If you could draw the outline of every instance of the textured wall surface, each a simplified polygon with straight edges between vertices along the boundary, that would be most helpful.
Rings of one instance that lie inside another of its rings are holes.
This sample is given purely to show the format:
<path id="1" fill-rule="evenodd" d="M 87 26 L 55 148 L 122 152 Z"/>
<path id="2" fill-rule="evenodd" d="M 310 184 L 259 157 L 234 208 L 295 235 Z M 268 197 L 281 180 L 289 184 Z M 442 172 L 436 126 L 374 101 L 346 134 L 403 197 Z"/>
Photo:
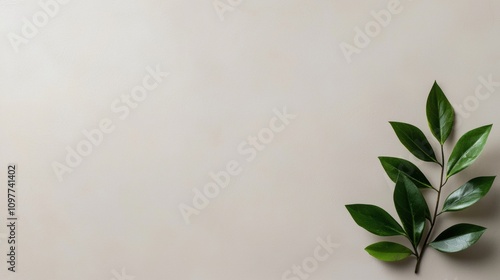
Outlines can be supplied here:
<path id="1" fill-rule="evenodd" d="M 362 248 L 381 239 L 356 226 L 343 205 L 362 202 L 379 205 L 396 215 L 392 201 L 393 184 L 386 176 L 376 156 L 399 156 L 417 162 L 399 142 L 387 121 L 396 120 L 416 124 L 431 138 L 425 116 L 425 99 L 436 79 L 457 111 L 457 126 L 452 141 L 465 132 L 482 124 L 495 124 L 484 152 L 474 165 L 450 180 L 446 195 L 472 176 L 500 174 L 500 137 L 498 109 L 500 105 L 500 1 L 439 1 L 239 0 L 54 1 L 0 0 L 0 279 L 31 280 L 160 280 L 383 279 L 494 280 L 500 273 L 500 183 L 494 183 L 490 193 L 480 203 L 460 213 L 448 214 L 437 227 L 437 233 L 456 222 L 471 222 L 489 228 L 475 247 L 455 255 L 445 255 L 428 249 L 418 276 L 413 275 L 414 259 L 397 264 L 382 263 L 369 256 Z M 8 271 L 7 167 L 11 163 L 17 166 L 16 213 L 16 273 Z M 421 167 L 436 184 L 438 174 L 431 164 L 421 163 Z"/>

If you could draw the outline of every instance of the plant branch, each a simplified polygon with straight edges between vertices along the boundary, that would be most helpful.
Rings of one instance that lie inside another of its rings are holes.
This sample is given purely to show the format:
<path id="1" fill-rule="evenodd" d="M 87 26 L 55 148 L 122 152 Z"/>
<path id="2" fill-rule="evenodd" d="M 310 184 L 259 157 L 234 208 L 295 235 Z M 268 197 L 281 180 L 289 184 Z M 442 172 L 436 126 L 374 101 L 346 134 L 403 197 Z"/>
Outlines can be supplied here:
<path id="1" fill-rule="evenodd" d="M 442 161 L 440 164 L 441 168 L 440 185 L 438 191 L 437 189 L 438 194 L 437 196 L 436 203 L 432 220 L 430 228 L 427 234 L 423 244 L 422 249 L 419 256 L 417 258 L 417 263 L 415 269 L 415 274 L 418 274 L 419 269 L 422 258 L 425 251 L 429 244 L 428 243 L 429 239 L 432 234 L 432 232 L 436 223 L 437 217 L 440 213 L 438 214 L 439 203 L 440 201 L 441 193 L 443 186 L 447 183 L 448 179 L 444 180 L 445 165 L 444 152 L 444 148 L 442 143 L 441 146 L 441 155 Z"/>

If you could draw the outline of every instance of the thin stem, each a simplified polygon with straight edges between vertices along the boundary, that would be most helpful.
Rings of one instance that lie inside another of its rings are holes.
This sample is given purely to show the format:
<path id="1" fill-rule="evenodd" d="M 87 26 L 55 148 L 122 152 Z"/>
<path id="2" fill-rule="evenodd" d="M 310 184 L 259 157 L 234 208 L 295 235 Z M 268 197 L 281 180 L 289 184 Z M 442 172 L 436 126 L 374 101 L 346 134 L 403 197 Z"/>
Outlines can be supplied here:
<path id="1" fill-rule="evenodd" d="M 433 216 L 431 222 L 431 226 L 428 232 L 424 241 L 422 249 L 420 253 L 419 257 L 417 257 L 417 263 L 415 269 L 415 274 L 417 274 L 419 270 L 420 264 L 424 253 L 429 244 L 428 243 L 428 242 L 433 230 L 436 223 L 437 217 L 440 213 L 438 214 L 439 203 L 440 201 L 441 193 L 443 186 L 447 183 L 448 179 L 444 180 L 445 163 L 444 154 L 444 148 L 442 144 L 441 145 L 441 153 L 442 163 L 438 164 L 442 167 L 441 168 L 440 185 L 438 191 L 437 189 L 438 194 L 437 196 L 436 203 Z"/>

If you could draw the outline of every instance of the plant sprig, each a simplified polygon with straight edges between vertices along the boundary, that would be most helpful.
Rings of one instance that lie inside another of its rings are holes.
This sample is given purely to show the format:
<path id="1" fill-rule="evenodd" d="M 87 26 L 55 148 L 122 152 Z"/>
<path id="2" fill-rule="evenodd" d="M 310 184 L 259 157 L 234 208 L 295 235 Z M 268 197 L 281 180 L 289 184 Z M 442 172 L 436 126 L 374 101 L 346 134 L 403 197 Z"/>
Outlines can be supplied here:
<path id="1" fill-rule="evenodd" d="M 384 241 L 369 245 L 364 249 L 372 256 L 383 261 L 399 261 L 412 256 L 416 257 L 415 273 L 418 273 L 422 259 L 428 246 L 441 252 L 448 253 L 454 253 L 467 249 L 478 241 L 487 228 L 476 225 L 462 223 L 449 227 L 429 242 L 439 216 L 444 213 L 463 210 L 474 204 L 487 194 L 493 183 L 495 176 L 486 176 L 473 178 L 451 193 L 444 202 L 440 210 L 442 192 L 449 178 L 470 166 L 479 156 L 482 152 L 493 125 L 481 126 L 466 133 L 457 141 L 449 157 L 445 161 L 445 151 L 444 146 L 453 129 L 455 116 L 453 108 L 438 84 L 435 81 L 427 98 L 426 111 L 427 120 L 431 132 L 440 145 L 439 158 L 422 131 L 417 127 L 410 124 L 399 122 L 389 122 L 401 143 L 418 159 L 435 164 L 440 170 L 439 186 L 434 187 L 416 165 L 404 159 L 392 157 L 379 157 L 382 166 L 389 177 L 395 184 L 393 197 L 395 208 L 401 222 L 396 221 L 388 212 L 377 206 L 366 204 L 351 204 L 345 206 L 357 224 L 373 234 L 380 236 L 405 236 L 411 244 L 411 248 L 399 243 Z M 432 189 L 436 194 L 435 206 L 432 215 L 421 190 Z"/>

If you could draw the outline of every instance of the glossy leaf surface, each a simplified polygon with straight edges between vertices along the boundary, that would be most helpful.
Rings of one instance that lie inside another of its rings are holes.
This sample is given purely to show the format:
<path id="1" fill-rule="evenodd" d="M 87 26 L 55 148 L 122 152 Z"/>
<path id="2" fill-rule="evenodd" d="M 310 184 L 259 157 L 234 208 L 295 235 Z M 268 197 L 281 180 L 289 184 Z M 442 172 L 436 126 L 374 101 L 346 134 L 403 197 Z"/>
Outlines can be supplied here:
<path id="1" fill-rule="evenodd" d="M 464 134 L 457 142 L 449 158 L 447 166 L 447 178 L 461 171 L 471 165 L 475 161 L 482 151 L 484 147 L 492 127 L 492 125 L 487 125 L 472 130 Z"/>
<path id="2" fill-rule="evenodd" d="M 350 205 L 346 205 L 347 209 L 356 223 L 363 228 L 372 233 L 381 236 L 386 236 L 405 235 L 403 228 L 399 224 L 391 215 L 381 208 L 377 206 L 364 204 L 352 204 Z"/>
<path id="3" fill-rule="evenodd" d="M 390 179 L 394 182 L 396 182 L 399 175 L 401 173 L 405 175 L 415 183 L 418 188 L 431 188 L 431 184 L 426 177 L 419 168 L 409 161 L 400 158 L 390 157 L 378 157 L 383 167 Z"/>
<path id="4" fill-rule="evenodd" d="M 491 187 L 496 176 L 490 176 L 488 177 L 478 177 L 471 180 L 466 183 L 459 188 L 448 196 L 443 206 L 443 212 L 454 211 L 458 211 L 466 208 L 472 205 L 478 201 L 487 194 Z"/>
<path id="5" fill-rule="evenodd" d="M 416 246 L 419 244 L 425 227 L 425 221 L 429 211 L 424 198 L 419 190 L 412 181 L 403 175 L 399 176 L 394 192 L 394 204 L 403 226 L 411 242 Z"/>
<path id="6" fill-rule="evenodd" d="M 444 144 L 450 134 L 452 130 L 455 116 L 453 107 L 450 103 L 437 83 L 435 82 L 432 87 L 427 100 L 426 111 L 429 127 L 432 133 L 435 137 L 440 143 L 440 144 Z"/>
<path id="7" fill-rule="evenodd" d="M 369 254 L 376 258 L 380 260 L 389 262 L 398 261 L 405 259 L 414 253 L 408 248 L 400 244 L 392 242 L 379 242 L 366 247 L 365 249 Z"/>
<path id="8" fill-rule="evenodd" d="M 398 138 L 403 145 L 416 157 L 424 161 L 431 162 L 438 162 L 432 147 L 423 133 L 420 129 L 410 124 L 399 122 L 390 122 Z"/>
<path id="9" fill-rule="evenodd" d="M 451 253 L 459 252 L 468 248 L 477 242 L 484 232 L 485 232 L 486 228 L 479 226 L 471 224 L 457 224 L 443 231 L 432 243 L 428 244 L 435 249 L 442 252 Z"/>

